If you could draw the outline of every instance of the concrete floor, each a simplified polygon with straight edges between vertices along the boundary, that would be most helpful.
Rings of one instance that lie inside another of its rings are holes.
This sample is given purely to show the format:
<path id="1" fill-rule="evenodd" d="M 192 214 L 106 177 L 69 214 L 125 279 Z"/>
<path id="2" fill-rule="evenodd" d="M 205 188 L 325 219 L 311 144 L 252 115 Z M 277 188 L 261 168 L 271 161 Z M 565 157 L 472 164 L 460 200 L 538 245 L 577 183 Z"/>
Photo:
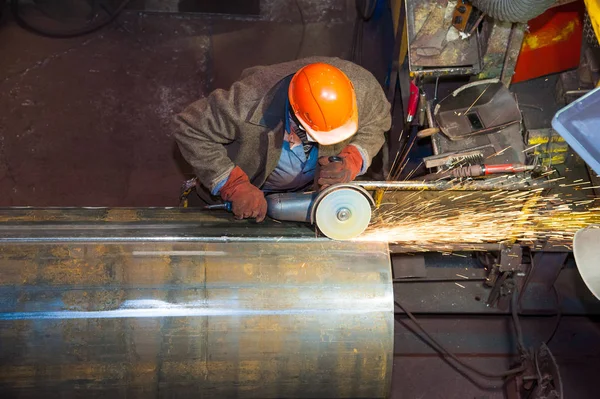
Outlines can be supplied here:
<path id="1" fill-rule="evenodd" d="M 349 56 L 354 22 L 349 2 L 342 0 L 328 12 L 318 12 L 320 8 L 299 2 L 307 11 L 302 15 L 307 27 L 304 31 L 296 8 L 275 7 L 276 2 L 266 2 L 266 15 L 256 19 L 192 15 L 125 12 L 110 26 L 92 35 L 74 39 L 46 39 L 22 30 L 6 14 L 0 26 L 0 105 L 0 190 L 0 206 L 177 206 L 180 184 L 194 175 L 181 157 L 173 140 L 174 128 L 172 117 L 187 105 L 216 88 L 225 88 L 235 81 L 244 68 L 256 65 L 276 63 L 310 55 Z M 378 76 L 383 79 L 387 68 L 382 61 L 383 43 L 379 41 L 365 47 L 367 63 L 379 65 Z M 377 38 L 384 24 L 372 24 L 373 37 Z"/>
<path id="2" fill-rule="evenodd" d="M 174 205 L 179 185 L 186 172 L 177 159 L 173 139 L 172 115 L 187 104 L 205 93 L 208 82 L 205 78 L 208 65 L 206 61 L 210 43 L 207 26 L 203 21 L 189 20 L 174 22 L 170 17 L 125 15 L 118 23 L 97 34 L 77 39 L 59 40 L 40 38 L 22 30 L 10 21 L 5 22 L 0 32 L 3 56 L 0 68 L 0 105 L 4 111 L 0 117 L 1 158 L 0 168 L 0 191 L 7 194 L 0 198 L 0 205 L 65 206 Z"/>

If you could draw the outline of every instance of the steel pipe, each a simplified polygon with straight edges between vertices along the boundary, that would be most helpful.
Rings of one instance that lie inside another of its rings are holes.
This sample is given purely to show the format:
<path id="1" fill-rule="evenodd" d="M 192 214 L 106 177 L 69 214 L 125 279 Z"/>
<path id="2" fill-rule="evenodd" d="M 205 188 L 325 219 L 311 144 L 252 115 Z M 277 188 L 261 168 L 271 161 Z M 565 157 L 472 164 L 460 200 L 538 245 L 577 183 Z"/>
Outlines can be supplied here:
<path id="1" fill-rule="evenodd" d="M 284 240 L 220 241 L 160 241 L 160 231 L 143 234 L 140 241 L 86 241 L 86 237 L 108 236 L 107 231 L 119 232 L 119 224 L 99 223 L 105 228 L 100 234 L 91 227 L 77 231 L 77 241 L 51 241 L 52 233 L 41 234 L 44 223 L 22 223 L 37 231 L 28 242 L 10 239 L 23 236 L 16 219 L 6 216 L 0 245 L 0 397 L 68 397 L 82 394 L 107 397 L 155 397 L 160 396 L 218 398 L 330 398 L 387 397 L 390 388 L 393 353 L 393 299 L 391 270 L 387 244 L 303 240 L 294 241 L 291 235 Z M 60 236 L 69 235 L 69 222 L 64 222 Z M 211 217 L 211 224 L 212 228 L 219 222 Z M 194 222 L 201 232 L 202 223 Z M 246 228 L 240 223 L 238 233 Z M 169 222 L 162 225 L 168 232 Z"/>
<path id="2" fill-rule="evenodd" d="M 548 184 L 544 181 L 540 180 L 522 179 L 524 178 L 511 180 L 503 176 L 501 179 L 497 178 L 492 178 L 485 180 L 476 180 L 460 183 L 445 180 L 433 181 L 358 181 L 349 184 L 359 185 L 367 190 L 376 190 L 381 189 L 393 191 L 484 191 L 507 190 L 530 190 L 536 188 L 548 187 Z"/>

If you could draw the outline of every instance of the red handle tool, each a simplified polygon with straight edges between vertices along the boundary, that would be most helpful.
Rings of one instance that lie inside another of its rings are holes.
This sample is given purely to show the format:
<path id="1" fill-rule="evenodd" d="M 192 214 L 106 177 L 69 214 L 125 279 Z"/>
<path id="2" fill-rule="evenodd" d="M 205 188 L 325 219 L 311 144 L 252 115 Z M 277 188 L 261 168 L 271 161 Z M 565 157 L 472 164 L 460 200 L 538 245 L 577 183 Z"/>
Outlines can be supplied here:
<path id="1" fill-rule="evenodd" d="M 408 104 L 407 115 L 407 123 L 411 123 L 416 113 L 417 108 L 419 100 L 419 88 L 415 85 L 414 81 L 410 81 L 410 92 Z"/>
<path id="2" fill-rule="evenodd" d="M 532 170 L 535 168 L 531 165 L 517 164 L 503 164 L 489 165 L 485 164 L 487 165 L 483 165 L 483 171 L 485 175 L 505 173 L 516 173 L 523 172 L 528 170 Z"/>

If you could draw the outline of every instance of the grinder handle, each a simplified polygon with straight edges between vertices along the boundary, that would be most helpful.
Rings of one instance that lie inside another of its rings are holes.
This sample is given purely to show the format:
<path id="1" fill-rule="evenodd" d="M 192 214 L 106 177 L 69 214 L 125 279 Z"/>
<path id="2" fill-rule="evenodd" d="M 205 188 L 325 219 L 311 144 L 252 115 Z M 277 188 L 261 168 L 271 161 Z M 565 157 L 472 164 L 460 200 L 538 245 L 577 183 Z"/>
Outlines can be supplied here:
<path id="1" fill-rule="evenodd" d="M 225 201 L 225 202 L 221 204 L 209 205 L 205 206 L 204 209 L 211 210 L 225 210 L 229 212 L 232 212 L 232 202 L 228 201 Z"/>

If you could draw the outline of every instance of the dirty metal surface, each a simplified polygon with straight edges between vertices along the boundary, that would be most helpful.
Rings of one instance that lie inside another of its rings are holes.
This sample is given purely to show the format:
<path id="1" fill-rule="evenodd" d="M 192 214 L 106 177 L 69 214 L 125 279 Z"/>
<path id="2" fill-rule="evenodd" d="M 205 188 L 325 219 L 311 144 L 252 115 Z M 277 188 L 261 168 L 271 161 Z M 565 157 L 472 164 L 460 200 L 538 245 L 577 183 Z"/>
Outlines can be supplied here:
<path id="1" fill-rule="evenodd" d="M 299 242 L 311 243 L 320 242 L 326 245 L 332 240 L 316 233 L 314 226 L 307 223 L 281 222 L 268 219 L 259 224 L 251 220 L 235 220 L 231 214 L 224 211 L 205 211 L 198 208 L 24 208 L 0 208 L 0 244 L 52 242 L 89 243 L 176 242 L 227 243 L 248 242 L 263 243 L 274 242 L 278 243 Z M 457 243 L 450 246 L 444 246 L 444 250 L 465 251 L 501 250 L 502 243 L 481 244 Z M 414 245 L 404 245 L 400 244 L 391 244 L 387 247 L 390 253 L 414 253 Z M 410 195 L 411 191 L 388 192 L 387 197 L 393 201 L 401 201 L 406 195 Z M 418 197 L 432 199 L 445 192 L 422 192 Z M 440 250 L 436 245 L 424 246 L 420 249 L 425 252 Z M 389 208 L 386 204 L 379 211 L 384 212 Z"/>
<path id="2" fill-rule="evenodd" d="M 445 0 L 431 0 L 419 1 L 411 0 L 407 2 L 408 17 L 408 32 L 410 43 L 410 62 L 411 70 L 419 70 L 425 68 L 469 66 L 479 65 L 479 56 L 477 36 L 473 35 L 466 39 L 462 39 L 458 30 L 452 26 L 452 14 L 457 2 Z"/>
<path id="3" fill-rule="evenodd" d="M 498 131 L 516 124 L 518 125 L 522 118 L 515 96 L 501 82 L 494 80 L 489 80 L 468 84 L 455 91 L 435 106 L 433 113 L 435 118 L 443 133 L 452 140 L 460 140 L 470 136 Z"/>
<path id="4" fill-rule="evenodd" d="M 271 220 L 258 224 L 251 220 L 235 220 L 232 214 L 224 211 L 207 211 L 197 208 L 0 208 L 0 242 L 37 242 L 41 241 L 96 242 L 173 241 L 182 241 L 225 242 L 250 240 L 254 241 L 301 240 L 307 241 L 316 240 L 329 241 L 325 238 L 317 239 L 314 228 L 305 223 L 279 223 Z"/>
<path id="5" fill-rule="evenodd" d="M 440 255 L 439 253 L 427 253 L 426 258 L 426 277 L 394 279 L 394 296 L 414 314 L 440 315 L 510 315 L 510 310 L 487 306 L 486 301 L 490 293 L 490 288 L 483 284 L 488 272 L 475 262 L 473 257 L 466 258 Z M 559 295 L 557 300 L 556 294 L 535 276 L 535 281 L 528 281 L 522 292 L 520 303 L 520 312 L 528 315 L 546 316 L 554 314 L 559 304 L 565 316 L 600 316 L 600 303 L 586 287 L 572 261 L 553 279 Z M 551 264 L 541 262 L 539 268 L 543 269 Z M 455 264 L 460 260 L 464 260 L 463 264 Z"/>
<path id="6" fill-rule="evenodd" d="M 228 14 L 228 18 L 247 19 L 257 19 L 273 21 L 296 21 L 300 19 L 298 8 L 302 9 L 304 21 L 315 22 L 331 21 L 335 22 L 350 21 L 355 17 L 355 7 L 353 3 L 345 0 L 232 0 L 225 1 L 213 0 L 132 0 L 127 9 L 138 11 L 172 13 L 213 13 Z"/>
<path id="7" fill-rule="evenodd" d="M 518 58 L 521 53 L 522 44 L 527 28 L 527 24 L 516 23 L 512 28 L 507 47 L 507 51 L 501 75 L 501 80 L 504 85 L 508 87 L 511 83 L 514 76 Z"/>
<path id="8" fill-rule="evenodd" d="M 512 23 L 495 20 L 489 17 L 486 17 L 483 25 L 482 36 L 487 38 L 486 46 L 482 62 L 484 66 L 478 76 L 479 79 L 498 78 L 502 76 L 507 51 L 510 40 L 513 27 Z"/>
<path id="9" fill-rule="evenodd" d="M 128 5 L 128 9 L 150 12 L 208 13 L 216 13 L 255 16 L 260 15 L 260 0 L 236 0 L 224 2 L 212 0 L 199 2 L 192 0 L 134 0 Z"/>
<path id="10" fill-rule="evenodd" d="M 458 152 L 467 150 L 473 148 L 482 148 L 483 156 L 486 164 L 524 163 L 526 158 L 524 151 L 526 147 L 521 132 L 521 127 L 518 125 L 512 125 L 499 132 L 494 133 L 468 137 L 462 140 L 456 141 L 451 140 L 444 135 L 437 134 L 432 138 L 435 142 L 436 153 L 441 154 L 449 152 Z"/>
<path id="11" fill-rule="evenodd" d="M 46 242 L 0 243 L 0 397 L 72 397 L 86 391 L 86 396 L 143 397 L 185 397 L 201 395 L 205 398 L 388 397 L 390 388 L 393 356 L 393 299 L 390 260 L 385 243 L 346 243 L 317 240 L 302 242 L 170 242 L 157 240 L 136 242 Z"/>

